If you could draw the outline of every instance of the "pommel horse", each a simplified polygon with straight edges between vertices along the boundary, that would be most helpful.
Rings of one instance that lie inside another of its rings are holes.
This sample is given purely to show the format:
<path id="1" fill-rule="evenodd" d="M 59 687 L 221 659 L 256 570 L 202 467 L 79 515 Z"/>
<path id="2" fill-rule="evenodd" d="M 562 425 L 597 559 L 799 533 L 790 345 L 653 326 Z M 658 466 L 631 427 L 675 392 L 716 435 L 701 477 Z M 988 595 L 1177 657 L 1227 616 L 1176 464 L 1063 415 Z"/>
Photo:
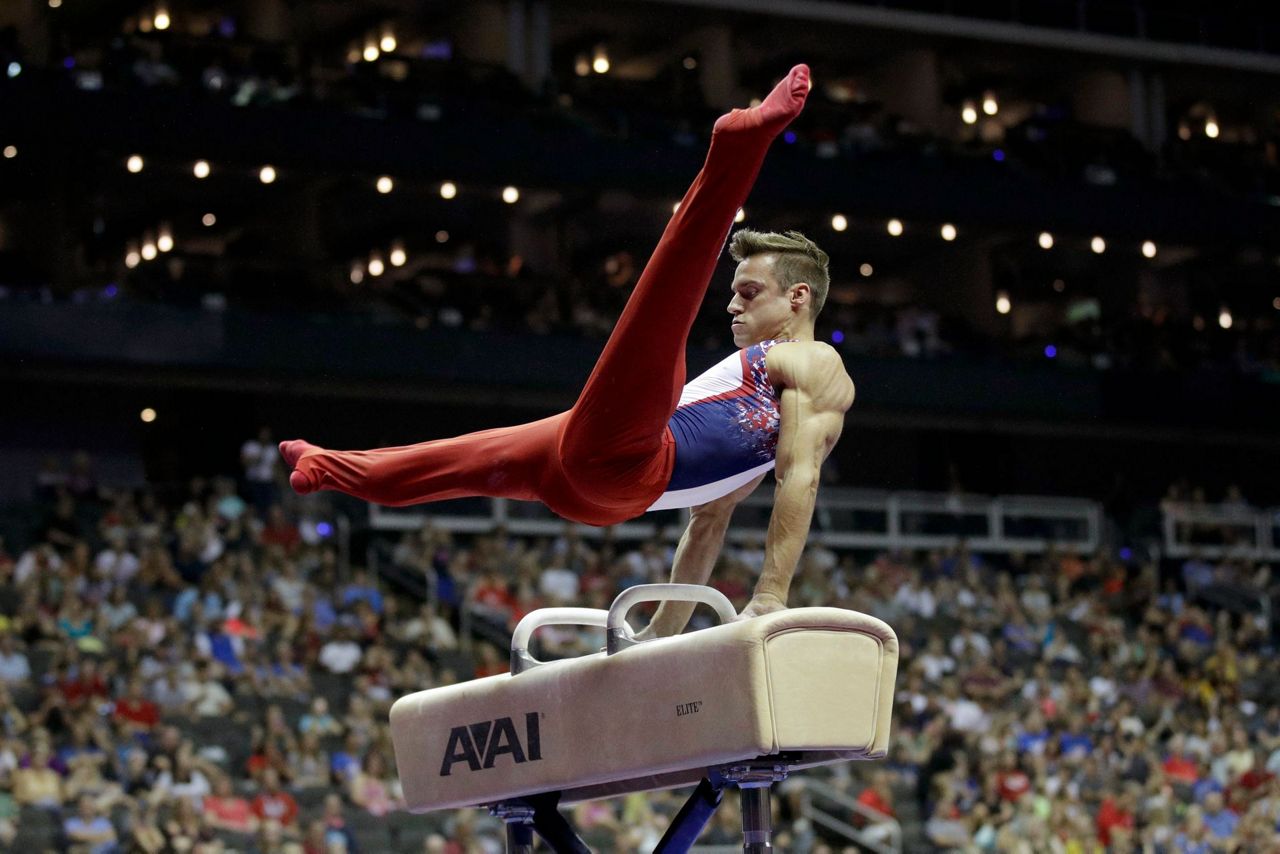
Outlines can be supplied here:
<path id="1" fill-rule="evenodd" d="M 554 608 L 536 610 L 522 619 L 513 634 L 510 673 L 409 694 L 392 705 L 390 720 L 397 764 L 408 808 L 415 812 L 482 805 L 507 822 L 508 852 L 532 852 L 534 831 L 556 852 L 589 852 L 557 808 L 559 804 L 696 784 L 696 790 L 675 818 L 654 852 L 687 852 L 718 806 L 726 786 L 740 789 L 745 853 L 772 851 L 769 786 L 795 770 L 846 761 L 883 758 L 887 750 L 898 657 L 897 636 L 885 622 L 857 612 L 833 608 L 797 608 L 734 623 L 734 606 L 716 589 L 697 585 L 651 584 L 625 589 L 608 609 Z M 635 604 L 661 600 L 700 602 L 712 606 L 722 624 L 678 636 L 638 642 L 625 617 Z M 606 628 L 607 646 L 601 653 L 541 663 L 528 652 L 535 629 L 549 625 L 580 625 Z"/>

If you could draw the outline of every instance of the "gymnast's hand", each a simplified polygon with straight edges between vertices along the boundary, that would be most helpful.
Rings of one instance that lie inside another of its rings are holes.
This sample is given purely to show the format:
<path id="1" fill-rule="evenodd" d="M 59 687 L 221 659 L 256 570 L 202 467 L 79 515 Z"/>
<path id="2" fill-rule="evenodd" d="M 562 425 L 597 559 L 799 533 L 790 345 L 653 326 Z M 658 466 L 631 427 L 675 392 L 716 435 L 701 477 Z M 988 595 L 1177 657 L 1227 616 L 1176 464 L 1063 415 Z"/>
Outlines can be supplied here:
<path id="1" fill-rule="evenodd" d="M 786 603 L 776 596 L 769 594 L 756 594 L 743 610 L 734 618 L 733 622 L 741 621 L 786 609 Z"/>

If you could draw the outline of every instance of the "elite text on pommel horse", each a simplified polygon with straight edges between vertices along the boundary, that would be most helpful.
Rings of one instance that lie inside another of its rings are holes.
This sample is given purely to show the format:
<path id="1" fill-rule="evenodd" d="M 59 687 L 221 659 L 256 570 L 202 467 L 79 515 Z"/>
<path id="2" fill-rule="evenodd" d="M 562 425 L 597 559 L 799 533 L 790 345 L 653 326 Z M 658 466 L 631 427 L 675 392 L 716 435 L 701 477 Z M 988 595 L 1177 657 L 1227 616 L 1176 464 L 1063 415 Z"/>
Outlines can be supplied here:
<path id="1" fill-rule="evenodd" d="M 583 852 L 588 850 L 557 810 L 557 804 L 698 784 L 655 851 L 669 854 L 688 850 L 716 809 L 727 785 L 740 788 L 746 853 L 771 851 L 769 786 L 793 770 L 849 760 L 882 758 L 887 749 L 898 654 L 897 637 L 887 624 L 871 616 L 835 608 L 797 608 L 734 623 L 732 604 L 714 588 L 658 583 L 629 588 L 608 609 L 550 608 L 529 613 L 514 630 L 511 673 L 410 694 L 396 702 L 390 714 L 397 763 L 408 807 L 415 812 L 484 805 L 507 822 L 509 851 L 530 851 L 535 830 L 554 851 Z M 704 602 L 718 612 L 722 625 L 673 637 L 638 643 L 624 617 L 636 603 L 663 599 Z M 608 644 L 604 652 L 567 660 L 539 662 L 527 652 L 534 629 L 556 623 L 606 627 Z"/>

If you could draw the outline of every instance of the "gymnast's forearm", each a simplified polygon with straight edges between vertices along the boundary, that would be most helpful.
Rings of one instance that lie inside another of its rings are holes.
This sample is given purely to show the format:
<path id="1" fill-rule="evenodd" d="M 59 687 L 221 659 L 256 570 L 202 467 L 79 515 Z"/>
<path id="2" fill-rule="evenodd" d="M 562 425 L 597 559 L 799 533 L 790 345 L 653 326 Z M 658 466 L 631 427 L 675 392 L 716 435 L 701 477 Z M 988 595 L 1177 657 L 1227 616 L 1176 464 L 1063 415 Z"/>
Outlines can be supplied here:
<path id="1" fill-rule="evenodd" d="M 672 566 L 671 582 L 702 585 L 707 583 L 722 549 L 731 514 L 727 512 L 699 512 L 696 508 L 678 544 Z M 680 633 L 688 622 L 695 607 L 695 603 L 666 601 L 661 603 L 650 625 L 650 633 L 660 638 Z"/>
<path id="2" fill-rule="evenodd" d="M 785 607 L 795 569 L 806 544 L 816 503 L 818 484 L 817 470 L 806 466 L 795 466 L 784 475 L 779 475 L 775 495 L 775 501 L 766 538 L 763 568 L 752 598 L 773 601 Z"/>

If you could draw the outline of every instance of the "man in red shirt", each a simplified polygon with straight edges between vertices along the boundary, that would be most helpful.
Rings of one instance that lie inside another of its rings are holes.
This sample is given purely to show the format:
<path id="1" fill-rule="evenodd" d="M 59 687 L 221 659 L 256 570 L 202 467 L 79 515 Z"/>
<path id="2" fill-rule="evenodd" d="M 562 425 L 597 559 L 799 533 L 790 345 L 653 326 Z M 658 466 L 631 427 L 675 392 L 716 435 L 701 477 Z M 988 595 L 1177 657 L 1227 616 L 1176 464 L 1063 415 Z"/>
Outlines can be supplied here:
<path id="1" fill-rule="evenodd" d="M 1112 832 L 1118 828 L 1133 830 L 1135 826 L 1135 815 L 1136 798 L 1131 790 L 1127 790 L 1117 798 L 1110 795 L 1104 798 L 1100 806 L 1096 822 L 1099 842 L 1105 846 L 1111 846 Z"/>
<path id="2" fill-rule="evenodd" d="M 1004 801 L 1015 803 L 1021 799 L 1031 788 L 1031 780 L 1019 765 L 1016 754 L 1012 751 L 1007 751 L 1002 755 L 1000 768 L 997 774 L 997 783 L 999 794 Z"/>
<path id="3" fill-rule="evenodd" d="M 142 681 L 137 677 L 133 677 L 128 682 L 124 696 L 116 699 L 113 716 L 116 723 L 130 733 L 149 733 L 158 725 L 160 717 L 157 705 L 145 696 Z"/>
<path id="4" fill-rule="evenodd" d="M 890 785 L 888 773 L 880 769 L 873 774 L 870 785 L 863 789 L 857 799 L 859 804 L 887 818 L 893 818 L 895 814 L 893 807 L 893 793 Z M 861 815 L 856 815 L 853 823 L 860 828 L 867 823 L 867 819 Z"/>
<path id="5" fill-rule="evenodd" d="M 1185 743 L 1182 735 L 1176 735 L 1170 740 L 1169 753 L 1162 766 L 1165 774 L 1171 782 L 1191 785 L 1195 783 L 1198 777 L 1198 767 L 1195 757 L 1185 751 Z"/>
<path id="6" fill-rule="evenodd" d="M 252 801 L 252 812 L 261 821 L 275 821 L 288 833 L 295 832 L 299 809 L 297 803 L 288 792 L 281 789 L 278 772 L 273 768 L 266 768 L 262 774 L 262 789 Z"/>

